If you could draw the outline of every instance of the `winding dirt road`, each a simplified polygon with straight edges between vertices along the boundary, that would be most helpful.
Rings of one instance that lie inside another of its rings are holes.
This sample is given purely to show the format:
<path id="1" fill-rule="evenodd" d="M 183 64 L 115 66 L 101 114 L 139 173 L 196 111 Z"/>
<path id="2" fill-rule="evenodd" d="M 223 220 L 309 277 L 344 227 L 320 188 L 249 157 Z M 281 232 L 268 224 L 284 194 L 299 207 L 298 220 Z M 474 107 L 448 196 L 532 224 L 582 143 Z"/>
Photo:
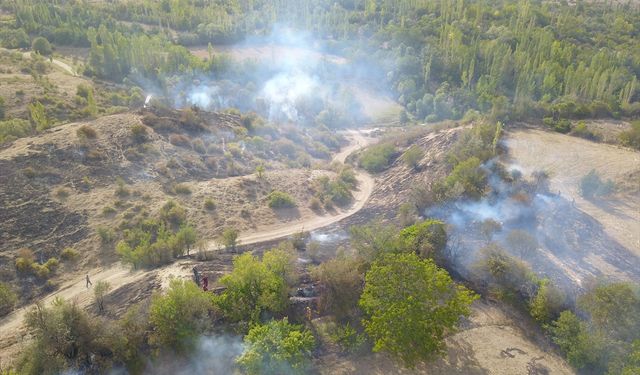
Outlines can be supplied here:
<path id="1" fill-rule="evenodd" d="M 358 190 L 354 192 L 354 203 L 348 210 L 335 215 L 325 216 L 317 216 L 312 218 L 291 223 L 282 224 L 253 233 L 241 233 L 239 240 L 240 244 L 247 245 L 270 241 L 286 237 L 301 231 L 312 231 L 338 222 L 358 212 L 364 205 L 372 193 L 374 186 L 374 179 L 368 174 L 361 170 L 356 170 L 356 177 L 358 181 Z M 132 271 L 128 266 L 118 263 L 108 268 L 99 268 L 86 271 L 94 284 L 99 281 L 108 281 L 113 290 L 138 281 L 142 278 L 160 276 L 163 286 L 168 284 L 166 279 L 170 275 L 181 274 L 178 262 L 160 268 L 147 271 L 140 270 Z M 26 333 L 23 323 L 25 314 L 36 305 L 30 304 L 17 310 L 0 320 L 0 363 L 5 364 L 12 359 L 21 351 Z M 60 289 L 42 299 L 41 303 L 48 304 L 57 298 L 76 301 L 79 305 L 84 306 L 90 304 L 93 298 L 93 289 L 86 287 L 85 277 L 84 273 L 75 280 L 64 284 Z M 333 161 L 344 162 L 349 155 L 375 141 L 357 131 L 346 131 L 345 136 L 351 142 L 333 157 Z M 210 250 L 218 249 L 220 245 L 212 242 Z"/>

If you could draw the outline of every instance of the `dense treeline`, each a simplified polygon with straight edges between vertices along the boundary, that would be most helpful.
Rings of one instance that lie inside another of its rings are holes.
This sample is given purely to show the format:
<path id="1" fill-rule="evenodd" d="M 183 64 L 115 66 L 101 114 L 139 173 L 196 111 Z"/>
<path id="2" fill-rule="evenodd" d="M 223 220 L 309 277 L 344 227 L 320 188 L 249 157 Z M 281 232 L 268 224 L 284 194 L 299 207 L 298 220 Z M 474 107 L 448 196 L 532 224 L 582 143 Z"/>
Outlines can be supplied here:
<path id="1" fill-rule="evenodd" d="M 360 0 L 324 1 L 234 1 L 204 4 L 197 1 L 120 1 L 115 6 L 69 2 L 50 3 L 37 0 L 26 0 L 15 3 L 3 2 L 3 8 L 14 11 L 16 19 L 13 29 L 2 29 L 12 47 L 21 46 L 24 34 L 42 35 L 57 44 L 91 46 L 90 73 L 117 81 L 135 72 L 155 79 L 167 74 L 195 72 L 221 72 L 230 66 L 222 61 L 203 62 L 178 45 L 230 43 L 251 35 L 268 34 L 276 24 L 292 25 L 326 38 L 329 49 L 349 56 L 358 61 L 382 66 L 398 99 L 417 120 L 433 120 L 462 117 L 470 110 L 490 113 L 494 119 L 518 119 L 528 117 L 573 117 L 638 115 L 640 109 L 637 78 L 640 73 L 640 51 L 636 43 L 640 32 L 640 12 L 634 4 L 567 4 L 532 1 L 405 1 L 395 0 L 373 1 Z"/>

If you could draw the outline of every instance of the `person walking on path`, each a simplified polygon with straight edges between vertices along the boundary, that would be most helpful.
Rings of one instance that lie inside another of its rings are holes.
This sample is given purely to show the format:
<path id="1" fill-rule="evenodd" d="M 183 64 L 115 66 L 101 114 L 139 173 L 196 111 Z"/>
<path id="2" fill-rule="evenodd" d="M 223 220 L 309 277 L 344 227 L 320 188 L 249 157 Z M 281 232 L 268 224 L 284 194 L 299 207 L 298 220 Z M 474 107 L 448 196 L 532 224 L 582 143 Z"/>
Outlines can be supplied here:
<path id="1" fill-rule="evenodd" d="M 86 287 L 88 290 L 89 286 L 92 286 L 92 281 L 91 283 L 88 273 L 86 276 Z"/>

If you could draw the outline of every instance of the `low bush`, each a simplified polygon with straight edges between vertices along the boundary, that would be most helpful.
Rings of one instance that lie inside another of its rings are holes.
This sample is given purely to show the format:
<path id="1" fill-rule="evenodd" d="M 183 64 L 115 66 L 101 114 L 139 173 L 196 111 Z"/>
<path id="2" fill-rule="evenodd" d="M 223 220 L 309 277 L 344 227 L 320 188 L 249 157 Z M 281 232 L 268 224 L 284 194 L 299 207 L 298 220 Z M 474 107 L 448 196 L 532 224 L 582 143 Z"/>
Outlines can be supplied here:
<path id="1" fill-rule="evenodd" d="M 598 141 L 600 138 L 600 136 L 594 132 L 588 129 L 585 122 L 583 121 L 579 121 L 576 126 L 572 129 L 571 134 L 572 135 L 580 137 L 586 139 L 594 141 Z"/>
<path id="2" fill-rule="evenodd" d="M 109 228 L 102 226 L 101 226 L 97 228 L 97 232 L 102 244 L 104 245 L 112 243 L 115 239 L 115 234 L 113 230 Z"/>
<path id="3" fill-rule="evenodd" d="M 269 207 L 274 209 L 287 208 L 291 208 L 296 206 L 295 200 L 288 194 L 284 192 L 278 191 L 272 191 L 267 197 Z"/>
<path id="4" fill-rule="evenodd" d="M 189 137 L 179 134 L 171 134 L 169 137 L 169 141 L 172 145 L 188 148 L 192 147 L 191 146 L 191 142 L 189 138 Z"/>
<path id="5" fill-rule="evenodd" d="M 79 256 L 79 253 L 74 249 L 70 247 L 66 247 L 60 254 L 60 258 L 64 261 L 72 261 L 76 260 Z"/>
<path id="6" fill-rule="evenodd" d="M 385 143 L 372 146 L 365 150 L 359 157 L 359 165 L 363 168 L 372 173 L 377 173 L 382 171 L 390 165 L 396 153 L 395 147 L 389 143 Z"/>
<path id="7" fill-rule="evenodd" d="M 631 123 L 631 129 L 620 133 L 619 138 L 622 145 L 640 150 L 640 120 L 636 120 Z M 1 138 L 1 131 L 0 133 L 0 140 Z"/>
<path id="8" fill-rule="evenodd" d="M 215 201 L 211 198 L 206 198 L 204 204 L 204 208 L 209 211 L 212 211 L 216 209 L 216 205 Z"/>
<path id="9" fill-rule="evenodd" d="M 182 184 L 175 184 L 172 189 L 175 194 L 186 195 L 190 195 L 192 192 L 189 186 L 186 184 L 180 183 Z"/>
<path id="10" fill-rule="evenodd" d="M 79 138 L 84 139 L 95 139 L 97 136 L 97 131 L 92 127 L 88 125 L 83 125 L 76 130 L 76 134 Z"/>
<path id="11" fill-rule="evenodd" d="M 140 143 L 145 142 L 148 138 L 148 133 L 147 129 L 144 125 L 138 124 L 136 124 L 131 127 L 131 133 L 132 137 L 135 142 Z"/>

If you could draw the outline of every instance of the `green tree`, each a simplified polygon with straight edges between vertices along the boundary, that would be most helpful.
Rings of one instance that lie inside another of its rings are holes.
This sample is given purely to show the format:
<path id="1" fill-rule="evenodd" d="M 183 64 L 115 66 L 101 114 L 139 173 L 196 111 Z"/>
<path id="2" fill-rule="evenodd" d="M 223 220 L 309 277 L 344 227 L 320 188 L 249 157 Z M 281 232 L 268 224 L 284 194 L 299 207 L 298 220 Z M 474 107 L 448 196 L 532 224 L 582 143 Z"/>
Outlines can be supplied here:
<path id="1" fill-rule="evenodd" d="M 259 321 L 263 312 L 270 312 L 277 313 L 283 311 L 288 303 L 288 293 L 289 285 L 287 281 L 293 274 L 292 254 L 283 254 L 282 250 L 270 250 L 265 253 L 262 260 L 248 253 L 236 256 L 233 260 L 233 271 L 219 279 L 220 284 L 226 288 L 224 292 L 216 298 L 216 304 L 227 318 L 234 321 L 248 320 L 254 322 Z"/>
<path id="2" fill-rule="evenodd" d="M 315 346 L 315 340 L 311 332 L 298 325 L 291 325 L 286 318 L 279 321 L 273 320 L 263 325 L 255 325 L 244 338 L 245 349 L 242 355 L 237 359 L 237 363 L 249 374 L 263 374 L 267 375 L 288 374 L 303 374 L 307 373 L 310 363 L 312 351 Z"/>
<path id="3" fill-rule="evenodd" d="M 414 367 L 418 361 L 429 359 L 443 351 L 445 334 L 454 330 L 459 318 L 470 314 L 470 304 L 478 297 L 462 286 L 456 285 L 446 271 L 437 267 L 430 259 L 421 259 L 413 253 L 405 254 L 388 254 L 375 261 L 366 275 L 365 288 L 359 303 L 366 315 L 363 324 L 367 333 L 374 340 L 374 351 L 386 351 L 409 367 Z"/>
<path id="4" fill-rule="evenodd" d="M 74 303 L 69 303 L 57 297 L 49 308 L 39 304 L 27 313 L 26 320 L 27 326 L 33 335 L 33 342 L 24 352 L 18 366 L 19 373 L 32 374 L 58 374 L 67 369 L 78 370 L 82 367 L 93 367 L 99 369 L 100 363 L 106 359 L 102 353 L 110 353 L 105 340 L 106 336 L 101 324 L 90 318 L 84 310 Z"/>
<path id="5" fill-rule="evenodd" d="M 154 296 L 150 308 L 149 320 L 154 329 L 150 339 L 151 343 L 161 348 L 170 348 L 179 352 L 185 352 L 193 347 L 195 339 L 211 326 L 209 314 L 213 309 L 213 302 L 210 294 L 203 291 L 192 281 L 172 279 L 167 294 Z"/>
<path id="6" fill-rule="evenodd" d="M 196 230 L 191 225 L 187 224 L 182 226 L 181 226 L 179 230 L 175 235 L 176 240 L 178 244 L 181 248 L 186 248 L 187 256 L 190 254 L 191 247 L 197 242 L 198 238 Z"/>
<path id="7" fill-rule="evenodd" d="M 598 336 L 593 335 L 589 333 L 586 324 L 579 319 L 576 315 L 569 311 L 563 311 L 557 320 L 552 323 L 549 328 L 553 341 L 557 344 L 565 355 L 569 363 L 577 369 L 589 368 L 595 371 L 599 368 L 602 372 L 604 370 L 601 365 L 604 346 L 602 339 Z"/>
<path id="8" fill-rule="evenodd" d="M 43 104 L 38 101 L 35 102 L 30 104 L 29 103 L 28 108 L 31 122 L 37 131 L 42 131 L 48 129 L 50 126 L 50 122 L 47 117 L 45 108 Z"/>
<path id="9" fill-rule="evenodd" d="M 536 293 L 529 303 L 529 310 L 532 317 L 542 324 L 547 324 L 558 317 L 565 303 L 565 295 L 547 279 L 543 279 L 540 284 Z"/>
<path id="10" fill-rule="evenodd" d="M 8 283 L 0 282 L 0 316 L 6 315 L 12 311 L 18 299 L 16 294 Z"/>
<path id="11" fill-rule="evenodd" d="M 627 282 L 615 282 L 617 283 L 600 284 L 586 293 L 578 299 L 578 305 L 583 309 L 589 313 L 593 325 L 598 329 L 617 339 L 631 342 L 630 341 L 639 337 L 640 327 L 640 292 L 637 286 Z"/>
<path id="12" fill-rule="evenodd" d="M 36 52 L 41 55 L 46 56 L 50 55 L 52 53 L 52 49 L 51 45 L 47 39 L 43 37 L 38 37 L 33 40 L 32 45 L 32 50 Z"/>
<path id="13" fill-rule="evenodd" d="M 238 244 L 239 230 L 232 228 L 225 228 L 221 236 L 221 242 L 227 250 L 235 251 L 236 247 Z"/>
<path id="14" fill-rule="evenodd" d="M 265 169 L 264 165 L 260 164 L 261 165 L 256 166 L 255 170 L 259 179 L 262 179 L 264 176 Z"/>

